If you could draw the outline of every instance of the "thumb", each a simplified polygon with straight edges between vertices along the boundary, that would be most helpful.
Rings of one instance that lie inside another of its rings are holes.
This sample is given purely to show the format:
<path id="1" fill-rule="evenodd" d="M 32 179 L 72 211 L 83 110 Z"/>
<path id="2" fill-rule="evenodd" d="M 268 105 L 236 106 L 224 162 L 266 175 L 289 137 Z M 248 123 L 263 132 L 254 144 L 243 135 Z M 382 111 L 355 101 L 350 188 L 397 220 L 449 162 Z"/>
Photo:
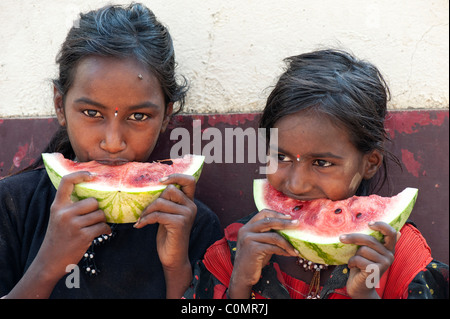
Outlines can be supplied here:
<path id="1" fill-rule="evenodd" d="M 193 200 L 195 192 L 196 186 L 196 181 L 194 177 L 193 176 L 182 174 L 177 173 L 164 177 L 159 180 L 162 184 L 168 185 L 171 184 L 175 184 L 179 185 L 182 192 L 188 197 L 192 200 Z"/>
<path id="2" fill-rule="evenodd" d="M 71 201 L 70 197 L 74 189 L 75 185 L 83 182 L 87 182 L 92 180 L 95 176 L 95 174 L 90 173 L 86 171 L 79 171 L 63 176 L 58 187 L 57 192 L 55 198 L 55 202 L 64 202 Z"/>

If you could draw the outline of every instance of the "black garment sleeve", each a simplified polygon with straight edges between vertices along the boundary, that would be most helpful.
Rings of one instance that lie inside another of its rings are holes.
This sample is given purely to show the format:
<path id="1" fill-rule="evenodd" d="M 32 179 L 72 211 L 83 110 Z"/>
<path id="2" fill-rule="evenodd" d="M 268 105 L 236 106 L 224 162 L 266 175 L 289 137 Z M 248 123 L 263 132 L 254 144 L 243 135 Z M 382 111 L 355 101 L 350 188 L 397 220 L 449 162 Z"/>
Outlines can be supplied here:
<path id="1" fill-rule="evenodd" d="M 215 242 L 223 237 L 223 232 L 218 217 L 211 209 L 201 202 L 197 200 L 193 200 L 197 206 L 197 212 L 196 219 L 191 231 L 189 249 L 189 259 L 193 268 L 197 261 L 202 259 L 204 254 L 209 246 L 210 246 Z"/>

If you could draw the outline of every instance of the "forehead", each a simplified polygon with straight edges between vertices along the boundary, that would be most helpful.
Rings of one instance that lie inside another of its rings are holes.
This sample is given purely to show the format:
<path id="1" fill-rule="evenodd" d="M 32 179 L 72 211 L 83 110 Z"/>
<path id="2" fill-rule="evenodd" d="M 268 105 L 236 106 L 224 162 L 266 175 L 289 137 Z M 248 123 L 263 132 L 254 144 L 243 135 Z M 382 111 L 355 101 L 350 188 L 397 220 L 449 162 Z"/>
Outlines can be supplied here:
<path id="1" fill-rule="evenodd" d="M 159 98 L 163 96 L 162 90 L 159 82 L 156 78 L 144 64 L 133 58 L 117 58 L 93 56 L 88 56 L 79 62 L 76 68 L 72 85 L 69 91 L 76 92 L 83 95 L 94 96 L 99 99 L 108 98 L 120 98 L 124 100 L 146 99 L 158 97 Z"/>
<path id="2" fill-rule="evenodd" d="M 296 148 L 299 153 L 298 147 L 304 150 L 317 151 L 317 149 L 323 150 L 329 148 L 334 149 L 338 149 L 342 147 L 353 147 L 350 137 L 345 126 L 337 120 L 333 121 L 331 117 L 322 113 L 309 110 L 304 110 L 285 116 L 277 121 L 274 126 L 278 131 L 278 142 L 280 147 L 285 148 Z"/>
<path id="3" fill-rule="evenodd" d="M 136 59 L 131 57 L 127 58 L 103 57 L 101 56 L 91 55 L 81 59 L 76 68 L 75 79 L 81 75 L 85 77 L 93 77 L 100 76 L 105 77 L 112 76 L 119 72 L 119 73 L 126 72 L 132 72 L 137 75 L 136 71 L 137 72 L 148 72 L 148 71 L 144 64 L 140 62 Z"/>

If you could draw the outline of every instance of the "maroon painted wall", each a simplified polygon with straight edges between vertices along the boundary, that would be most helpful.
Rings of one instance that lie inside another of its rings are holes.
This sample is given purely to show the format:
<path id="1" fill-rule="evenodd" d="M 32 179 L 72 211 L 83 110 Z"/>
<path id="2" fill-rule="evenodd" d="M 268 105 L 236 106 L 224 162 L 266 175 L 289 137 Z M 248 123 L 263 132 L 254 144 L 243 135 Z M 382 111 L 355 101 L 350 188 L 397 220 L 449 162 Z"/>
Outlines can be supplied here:
<path id="1" fill-rule="evenodd" d="M 383 195 L 394 195 L 409 186 L 419 188 L 419 196 L 411 218 L 417 225 L 424 235 L 432 249 L 434 257 L 448 264 L 449 259 L 449 110 L 421 110 L 417 111 L 400 111 L 390 112 L 386 125 L 393 142 L 388 148 L 402 161 L 403 170 L 396 167 L 391 167 L 391 188 L 385 187 L 379 192 Z M 261 163 L 246 163 L 238 164 L 213 163 L 205 165 L 197 189 L 197 197 L 211 207 L 218 214 L 223 227 L 255 210 L 252 194 L 252 179 L 263 177 L 258 173 Z M 34 119 L 0 119 L 0 177 L 16 171 L 28 165 L 42 150 L 58 126 L 54 118 L 36 118 Z M 168 149 L 178 141 L 170 141 L 170 129 L 182 126 L 192 132 L 193 119 L 200 120 L 202 133 L 209 127 L 218 128 L 223 134 L 226 128 L 257 128 L 259 114 L 180 115 L 175 118 L 169 130 L 162 136 L 153 155 L 154 159 L 169 158 Z M 202 141 L 202 148 L 211 141 Z"/>

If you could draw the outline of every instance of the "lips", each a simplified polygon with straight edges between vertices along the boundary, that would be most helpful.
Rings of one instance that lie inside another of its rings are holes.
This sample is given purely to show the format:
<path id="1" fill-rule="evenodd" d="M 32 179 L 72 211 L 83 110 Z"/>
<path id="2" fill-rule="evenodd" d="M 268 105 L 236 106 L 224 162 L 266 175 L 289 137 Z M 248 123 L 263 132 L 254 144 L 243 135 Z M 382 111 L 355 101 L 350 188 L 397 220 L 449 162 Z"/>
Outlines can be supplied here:
<path id="1" fill-rule="evenodd" d="M 306 197 L 296 196 L 289 194 L 285 194 L 289 197 L 296 200 L 303 201 L 311 201 L 319 198 Z"/>
<path id="2" fill-rule="evenodd" d="M 125 164 L 129 162 L 129 160 L 123 159 L 97 159 L 95 161 L 103 165 L 116 166 Z"/>
<path id="3" fill-rule="evenodd" d="M 291 193 L 287 192 L 282 192 L 282 193 L 290 198 L 301 201 L 309 201 L 317 199 L 322 199 L 325 197 L 313 197 L 307 196 L 295 195 Z"/>

